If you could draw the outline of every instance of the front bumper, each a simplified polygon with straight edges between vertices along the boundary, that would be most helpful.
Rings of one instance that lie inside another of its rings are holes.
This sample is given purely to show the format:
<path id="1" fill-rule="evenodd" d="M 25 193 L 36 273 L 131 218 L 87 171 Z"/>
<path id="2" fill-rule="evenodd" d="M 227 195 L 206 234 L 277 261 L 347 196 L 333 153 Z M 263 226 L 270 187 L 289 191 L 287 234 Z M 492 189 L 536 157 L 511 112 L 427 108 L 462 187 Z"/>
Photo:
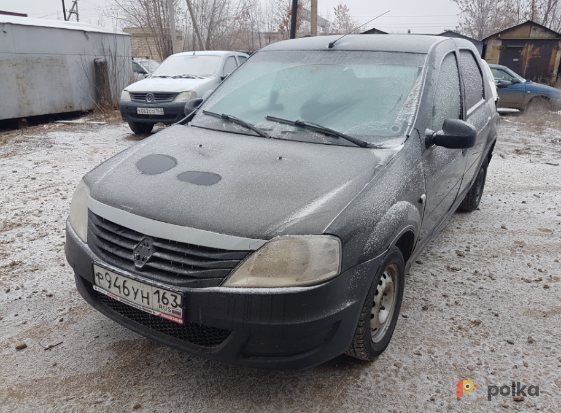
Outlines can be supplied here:
<path id="1" fill-rule="evenodd" d="M 561 109 L 561 99 L 555 100 L 557 99 L 552 99 L 551 102 L 552 110 L 555 111 L 560 111 Z"/>
<path id="2" fill-rule="evenodd" d="M 329 360 L 345 352 L 351 343 L 362 307 L 372 279 L 382 260 L 381 256 L 346 271 L 334 279 L 320 285 L 305 287 L 255 289 L 215 287 L 201 288 L 179 288 L 183 294 L 184 326 L 142 312 L 108 298 L 93 289 L 93 261 L 101 262 L 79 238 L 67 221 L 66 244 L 65 250 L 68 262 L 74 270 L 77 288 L 85 300 L 103 314 L 124 326 L 142 335 L 183 351 L 221 362 L 269 370 L 291 370 L 309 367 Z M 113 267 L 102 262 L 107 269 Z M 153 283 L 148 277 L 144 282 Z"/>
<path id="3" fill-rule="evenodd" d="M 179 102 L 159 103 L 149 104 L 147 103 L 130 101 L 126 102 L 120 101 L 120 110 L 122 117 L 125 122 L 148 123 L 176 123 L 185 117 L 184 110 L 186 102 Z M 137 114 L 137 108 L 162 108 L 164 112 L 164 115 L 155 115 Z"/>

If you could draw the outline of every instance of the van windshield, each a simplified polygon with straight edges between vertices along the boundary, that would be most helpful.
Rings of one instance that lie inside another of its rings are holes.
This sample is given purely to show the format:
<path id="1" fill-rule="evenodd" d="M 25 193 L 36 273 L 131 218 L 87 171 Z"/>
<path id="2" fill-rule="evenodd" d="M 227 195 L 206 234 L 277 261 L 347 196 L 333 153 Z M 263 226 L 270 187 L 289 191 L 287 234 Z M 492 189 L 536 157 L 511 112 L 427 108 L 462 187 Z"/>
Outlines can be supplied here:
<path id="1" fill-rule="evenodd" d="M 231 115 L 267 131 L 270 136 L 285 139 L 344 145 L 353 145 L 347 141 L 289 124 L 276 122 L 272 118 L 310 122 L 372 143 L 379 142 L 381 138 L 403 137 L 415 114 L 420 90 L 420 75 L 426 58 L 424 54 L 353 51 L 273 51 L 257 53 L 235 72 L 204 104 L 202 109 L 208 112 Z M 242 133 L 247 133 L 238 126 L 206 114 L 201 110 L 193 120 L 192 125 Z"/>
<path id="2" fill-rule="evenodd" d="M 169 57 L 156 69 L 152 75 L 152 77 L 169 77 L 185 75 L 204 76 L 211 76 L 216 74 L 221 57 L 220 56 L 198 55 L 174 55 Z"/>

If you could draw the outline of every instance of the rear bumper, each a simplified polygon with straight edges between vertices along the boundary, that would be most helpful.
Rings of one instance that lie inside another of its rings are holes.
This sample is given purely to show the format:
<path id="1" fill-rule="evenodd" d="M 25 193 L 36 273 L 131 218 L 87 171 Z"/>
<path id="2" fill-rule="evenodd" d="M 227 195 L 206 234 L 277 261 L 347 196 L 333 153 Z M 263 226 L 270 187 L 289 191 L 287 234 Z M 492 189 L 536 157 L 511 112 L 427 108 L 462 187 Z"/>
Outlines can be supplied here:
<path id="1" fill-rule="evenodd" d="M 86 301 L 109 318 L 140 334 L 180 350 L 220 362 L 270 370 L 289 370 L 305 368 L 327 361 L 343 353 L 349 346 L 354 334 L 360 312 L 372 279 L 381 261 L 382 256 L 350 269 L 329 282 L 309 287 L 256 289 L 213 287 L 203 288 L 181 288 L 183 295 L 184 328 L 175 323 L 130 308 L 106 297 L 93 289 L 93 261 L 101 262 L 76 235 L 71 227 L 67 224 L 66 256 L 75 273 L 77 288 Z M 102 263 L 107 269 L 113 267 Z M 149 279 L 144 279 L 148 283 L 154 283 Z"/>
<path id="2" fill-rule="evenodd" d="M 120 110 L 122 117 L 125 122 L 150 123 L 154 124 L 159 122 L 164 123 L 175 123 L 184 118 L 184 114 L 185 102 L 181 102 L 177 103 L 173 102 L 165 103 L 158 103 L 150 104 L 130 101 L 126 102 L 120 101 Z M 137 114 L 137 108 L 162 108 L 164 112 L 164 115 L 153 115 Z"/>

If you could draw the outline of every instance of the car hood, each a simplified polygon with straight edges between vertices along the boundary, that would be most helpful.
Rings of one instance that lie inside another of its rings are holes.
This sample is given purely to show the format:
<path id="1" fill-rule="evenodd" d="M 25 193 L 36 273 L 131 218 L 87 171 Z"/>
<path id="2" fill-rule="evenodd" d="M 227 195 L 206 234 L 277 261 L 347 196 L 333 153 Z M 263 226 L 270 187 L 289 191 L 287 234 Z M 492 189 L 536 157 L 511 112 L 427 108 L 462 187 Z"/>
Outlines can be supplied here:
<path id="1" fill-rule="evenodd" d="M 160 78 L 147 78 L 131 84 L 125 88 L 126 91 L 133 92 L 175 92 L 194 91 L 199 87 L 215 79 L 215 76 L 202 79 L 182 79 Z"/>
<path id="2" fill-rule="evenodd" d="M 532 91 L 549 95 L 552 95 L 561 96 L 561 92 L 560 90 L 550 86 L 538 83 L 532 82 L 525 82 L 525 87 L 527 91 Z"/>
<path id="3" fill-rule="evenodd" d="M 96 168 L 84 178 L 93 199 L 110 206 L 147 218 L 167 223 L 230 235 L 259 239 L 270 239 L 278 235 L 322 234 L 331 222 L 399 150 L 379 150 L 278 140 L 177 125 L 160 132 L 117 155 Z M 220 181 L 210 185 L 200 185 L 179 180 L 184 172 L 209 172 Z M 161 173 L 149 174 L 149 160 L 158 159 L 176 165 Z"/>

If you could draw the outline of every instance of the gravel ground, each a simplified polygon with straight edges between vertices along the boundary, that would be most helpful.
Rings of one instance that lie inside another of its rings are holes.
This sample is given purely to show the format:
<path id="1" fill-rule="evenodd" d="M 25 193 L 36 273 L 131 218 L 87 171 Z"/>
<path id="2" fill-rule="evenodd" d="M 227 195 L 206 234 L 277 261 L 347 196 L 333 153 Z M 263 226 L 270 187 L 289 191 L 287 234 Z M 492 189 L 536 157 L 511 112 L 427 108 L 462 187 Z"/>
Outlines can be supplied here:
<path id="1" fill-rule="evenodd" d="M 501 136 L 489 169 L 485 193 L 479 210 L 469 214 L 459 212 L 413 266 L 407 280 L 402 312 L 390 348 L 371 365 L 343 356 L 316 367 L 296 372 L 265 372 L 229 366 L 195 357 L 147 340 L 100 315 L 82 300 L 75 288 L 72 273 L 64 258 L 64 228 L 72 193 L 81 176 L 107 158 L 137 141 L 125 124 L 42 126 L 25 129 L 0 148 L 0 411 L 107 411 L 181 411 L 308 412 L 351 411 L 355 412 L 468 411 L 558 411 L 561 404 L 561 351 L 559 347 L 561 312 L 561 215 L 559 205 L 561 198 L 561 131 L 520 117 L 503 117 Z M 539 386 L 539 395 L 515 402 L 511 396 L 498 396 L 487 401 L 487 385 L 510 385 L 512 381 Z M 456 401 L 456 383 L 460 380 L 472 380 L 479 387 Z"/>

